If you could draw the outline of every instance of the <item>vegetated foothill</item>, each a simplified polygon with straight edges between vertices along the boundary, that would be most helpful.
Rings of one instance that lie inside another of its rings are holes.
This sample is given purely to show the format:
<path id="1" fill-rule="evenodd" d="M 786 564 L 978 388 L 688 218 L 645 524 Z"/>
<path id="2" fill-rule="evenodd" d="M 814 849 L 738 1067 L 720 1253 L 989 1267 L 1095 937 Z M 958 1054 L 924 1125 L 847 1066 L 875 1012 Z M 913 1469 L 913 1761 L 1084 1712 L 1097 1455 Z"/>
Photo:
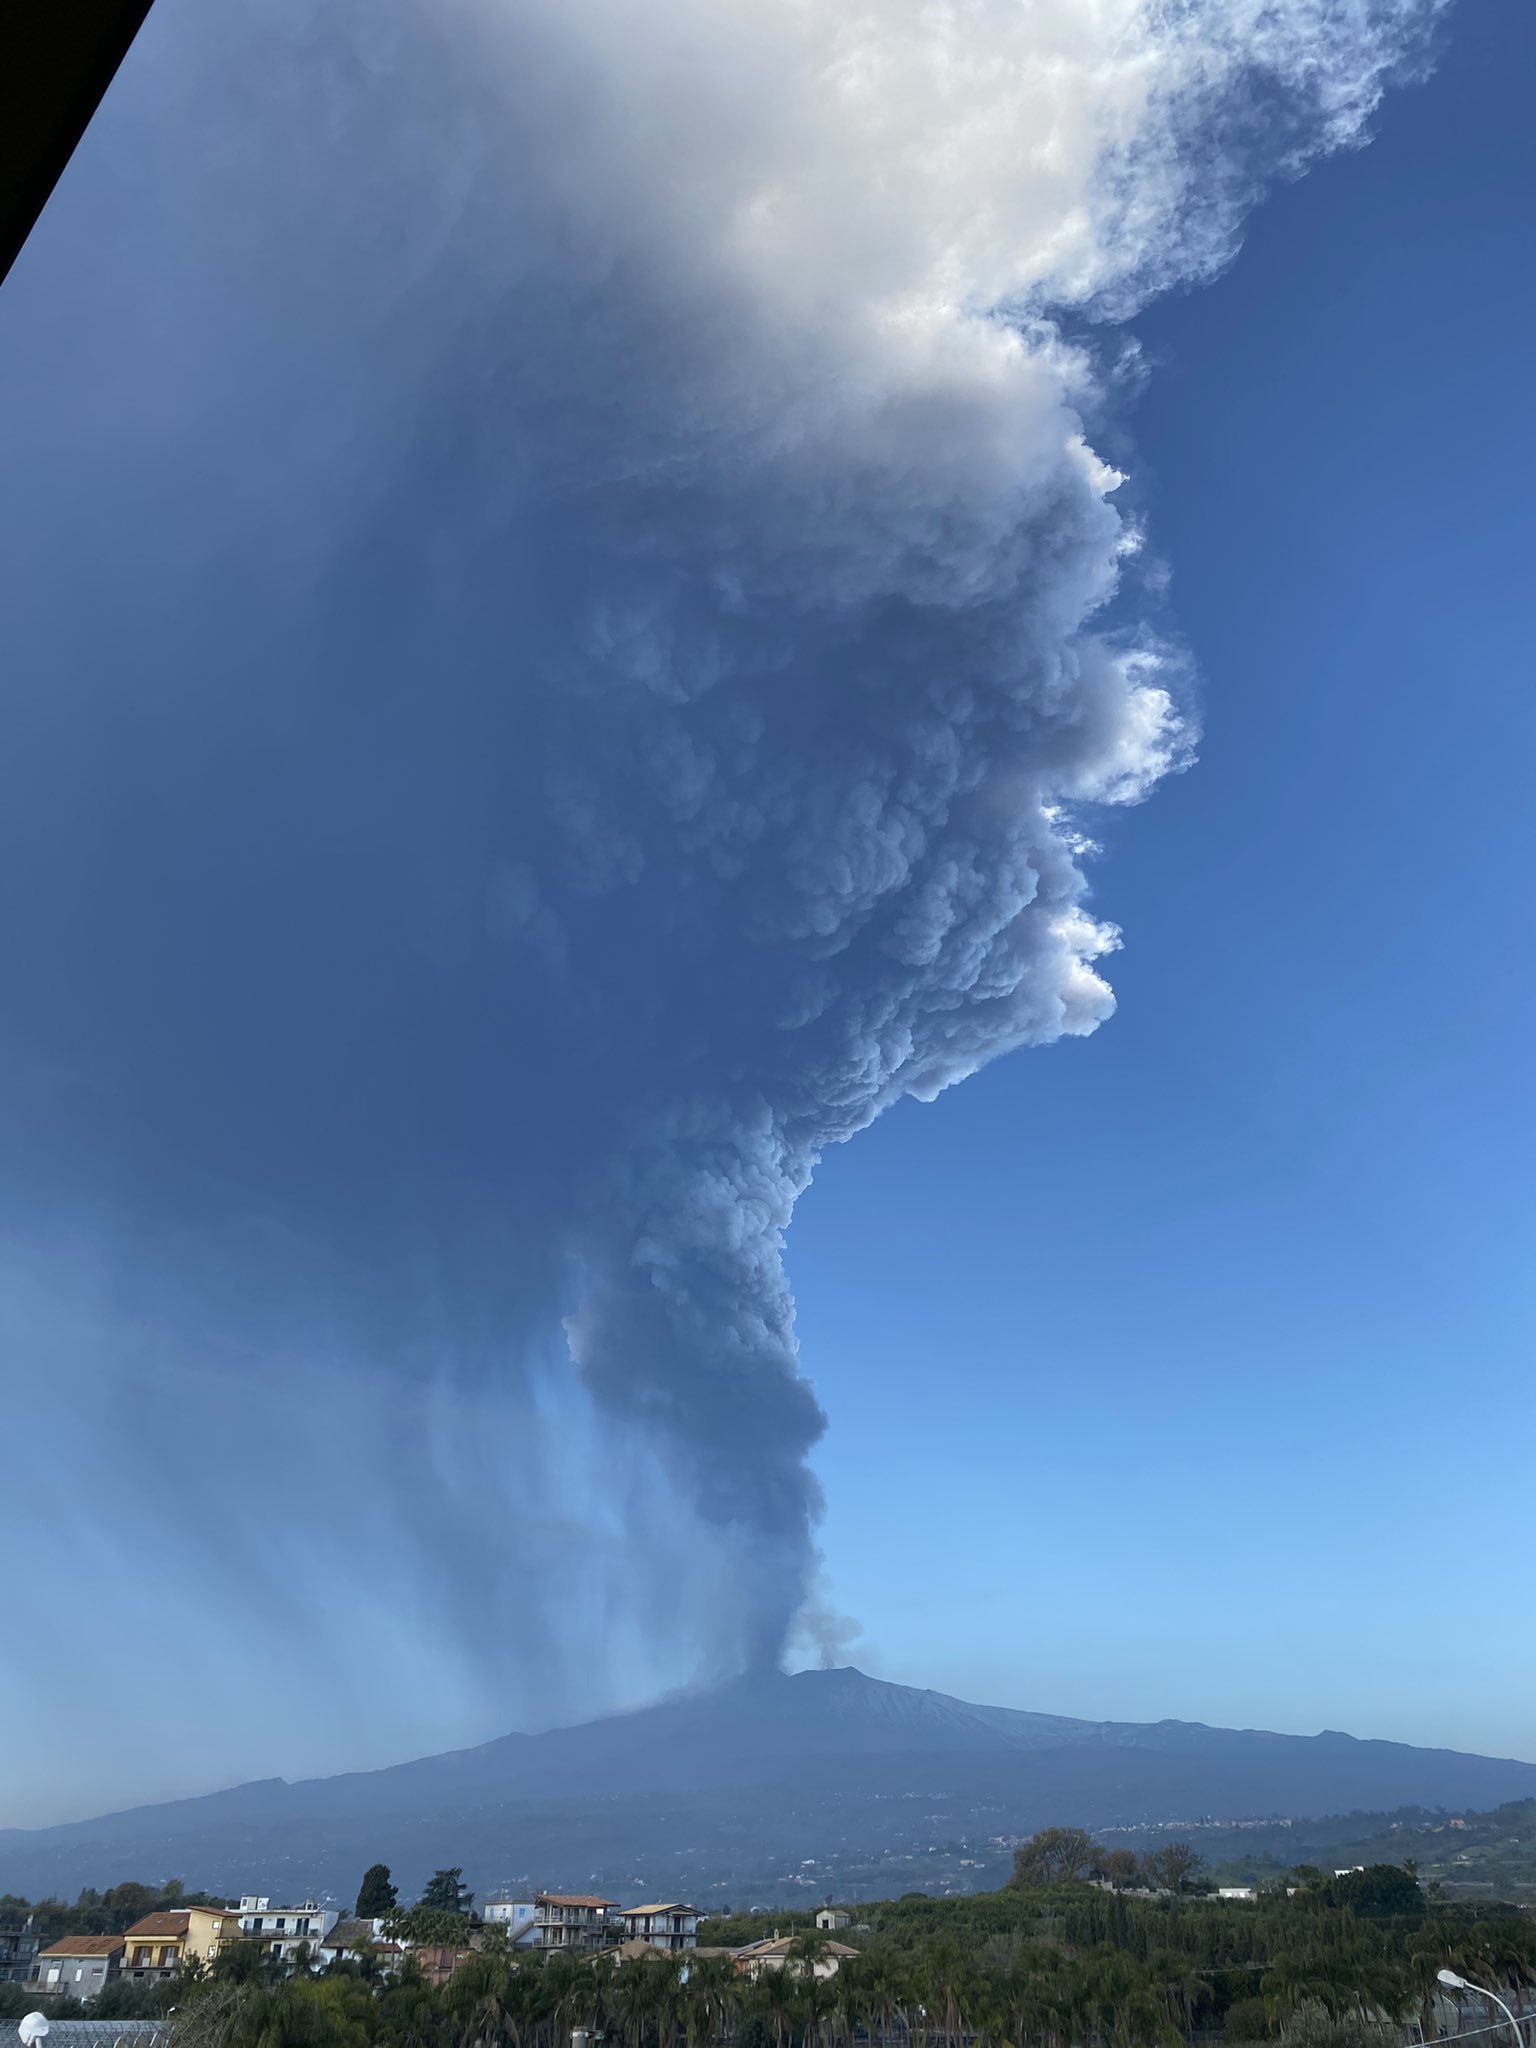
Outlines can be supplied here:
<path id="1" fill-rule="evenodd" d="M 1103 1848 L 1079 1830 L 1048 1829 L 1018 1849 L 1015 1880 L 998 1890 L 942 1900 L 914 1895 L 855 1907 L 837 1942 L 856 1950 L 827 1978 L 813 1972 L 829 1951 L 809 1912 L 705 1921 L 698 1951 L 615 1963 L 612 1951 L 591 1957 L 513 1953 L 500 1932 L 426 1898 L 396 1916 L 403 1932 L 419 1917 L 435 1941 L 458 1934 L 458 1962 L 447 1982 L 433 1989 L 414 1956 L 388 1976 L 370 1958 L 280 1978 L 252 1942 L 236 1943 L 198 1980 L 153 1987 L 154 1998 L 115 1986 L 92 2008 L 97 2017 L 176 2004 L 176 2048 L 561 2048 L 579 2025 L 621 2048 L 691 2048 L 728 2040 L 737 2048 L 850 2048 L 859 2039 L 934 2048 L 977 2042 L 1028 2048 L 1171 2048 L 1200 2036 L 1310 2048 L 1388 2048 L 1485 2024 L 1480 2002 L 1460 2021 L 1435 1986 L 1442 1965 L 1523 2001 L 1536 1979 L 1536 1921 L 1516 1906 L 1440 1898 L 1410 1868 L 1386 1863 L 1341 1876 L 1299 1869 L 1250 1900 L 1228 1901 L 1185 1888 L 1204 1884 L 1194 1852 L 1171 1843 L 1147 1859 Z M 795 1938 L 789 1965 L 748 1982 L 726 1951 L 775 1931 Z M 35 1907 L 41 1925 L 103 1913 L 103 1898 Z M 8 1918 L 27 1903 L 7 1898 L 0 1909 Z M 35 1988 L 7 1987 L 37 2004 Z"/>

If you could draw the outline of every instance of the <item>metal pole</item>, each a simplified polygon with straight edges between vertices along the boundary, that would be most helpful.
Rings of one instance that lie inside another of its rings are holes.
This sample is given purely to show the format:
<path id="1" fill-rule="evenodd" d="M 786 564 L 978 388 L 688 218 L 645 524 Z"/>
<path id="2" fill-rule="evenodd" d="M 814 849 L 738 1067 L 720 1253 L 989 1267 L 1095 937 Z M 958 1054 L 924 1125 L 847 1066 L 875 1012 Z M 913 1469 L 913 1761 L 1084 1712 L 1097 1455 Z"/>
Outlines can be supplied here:
<path id="1" fill-rule="evenodd" d="M 1517 2048 L 1525 2048 L 1524 2036 L 1519 2022 L 1511 2009 L 1497 1993 L 1480 1986 L 1474 1986 L 1486 1997 L 1490 1999 L 1499 2006 L 1509 2023 Z"/>

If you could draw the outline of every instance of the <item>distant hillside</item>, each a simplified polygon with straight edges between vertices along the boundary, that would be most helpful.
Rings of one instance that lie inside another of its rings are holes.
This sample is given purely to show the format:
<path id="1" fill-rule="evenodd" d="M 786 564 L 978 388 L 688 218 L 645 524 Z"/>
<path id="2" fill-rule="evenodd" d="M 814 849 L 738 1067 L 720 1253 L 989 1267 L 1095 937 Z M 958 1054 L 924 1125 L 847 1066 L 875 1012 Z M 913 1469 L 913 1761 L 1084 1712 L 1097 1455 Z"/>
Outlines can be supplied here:
<path id="1" fill-rule="evenodd" d="M 0 1889 L 29 1893 L 173 1874 L 211 1888 L 349 1892 L 363 1866 L 382 1857 L 410 1887 L 437 1864 L 463 1864 L 479 1890 L 503 1881 L 688 1890 L 702 1903 L 789 1898 L 827 1883 L 875 1891 L 905 1875 L 959 1890 L 995 1880 L 1006 1867 L 1009 1836 L 1061 1818 L 1099 1829 L 1209 1817 L 1240 1819 L 1415 1808 L 1481 1808 L 1536 1796 L 1536 1765 L 1325 1734 L 1300 1737 L 1182 1723 L 1093 1722 L 971 1704 L 939 1693 L 884 1683 L 852 1670 L 764 1675 L 571 1729 L 516 1736 L 382 1770 L 289 1784 L 279 1779 L 43 1830 L 0 1830 Z"/>
<path id="2" fill-rule="evenodd" d="M 1438 1884 L 1447 1895 L 1469 1900 L 1498 1898 L 1525 1902 L 1536 1896 L 1536 1800 L 1505 1803 L 1491 1812 L 1403 1809 L 1387 1814 L 1350 1814 L 1278 1827 L 1198 1829 L 1193 1838 L 1223 1881 L 1263 1880 L 1302 1862 L 1332 1868 L 1412 1859 L 1424 1884 Z M 1123 1836 L 1128 1846 L 1137 1846 L 1140 1832 Z"/>

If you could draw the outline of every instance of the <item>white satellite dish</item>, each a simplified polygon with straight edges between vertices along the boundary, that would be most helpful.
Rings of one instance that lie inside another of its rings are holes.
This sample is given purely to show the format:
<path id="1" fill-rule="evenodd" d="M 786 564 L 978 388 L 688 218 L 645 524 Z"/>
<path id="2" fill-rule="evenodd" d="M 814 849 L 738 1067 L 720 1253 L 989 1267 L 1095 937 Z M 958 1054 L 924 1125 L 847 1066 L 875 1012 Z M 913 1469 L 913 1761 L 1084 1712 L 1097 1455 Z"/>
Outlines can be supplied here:
<path id="1" fill-rule="evenodd" d="M 35 2011 L 24 2016 L 18 2024 L 18 2032 L 23 2048 L 34 2048 L 50 2031 L 49 2022 L 42 2013 Z"/>

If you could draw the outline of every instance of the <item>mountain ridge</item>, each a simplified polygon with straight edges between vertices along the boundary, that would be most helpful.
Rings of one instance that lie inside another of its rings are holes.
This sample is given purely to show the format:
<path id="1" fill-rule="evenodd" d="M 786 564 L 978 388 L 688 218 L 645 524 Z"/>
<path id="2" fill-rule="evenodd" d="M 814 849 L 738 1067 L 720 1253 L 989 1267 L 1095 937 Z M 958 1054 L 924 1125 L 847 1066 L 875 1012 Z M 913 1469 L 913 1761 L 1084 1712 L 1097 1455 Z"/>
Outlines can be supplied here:
<path id="1" fill-rule="evenodd" d="M 566 1863 L 604 1854 L 603 1816 L 630 1860 L 666 1859 L 675 1882 L 745 1866 L 744 1835 L 774 1814 L 807 1852 L 835 1834 L 844 1851 L 900 1833 L 891 1802 L 927 1800 L 958 1835 L 986 1826 L 992 1838 L 1055 1819 L 1102 1827 L 1163 1823 L 1201 1814 L 1257 1820 L 1420 1806 L 1484 1808 L 1536 1794 L 1536 1764 L 1360 1738 L 1330 1729 L 1308 1737 L 1166 1719 L 1153 1723 L 1098 1721 L 971 1703 L 931 1689 L 896 1685 L 848 1668 L 752 1675 L 562 1729 L 513 1734 L 378 1769 L 289 1781 L 275 1777 L 45 1828 L 0 1829 L 0 1889 L 102 1882 L 174 1866 L 190 1883 L 224 1883 L 224 1873 L 324 1887 L 369 1847 L 410 1871 L 436 1841 L 443 1862 L 464 1861 L 453 1847 L 473 1838 L 496 1872 L 515 1854 L 565 1883 L 592 1875 Z M 683 1812 L 695 1845 L 685 1854 L 673 1841 Z"/>

